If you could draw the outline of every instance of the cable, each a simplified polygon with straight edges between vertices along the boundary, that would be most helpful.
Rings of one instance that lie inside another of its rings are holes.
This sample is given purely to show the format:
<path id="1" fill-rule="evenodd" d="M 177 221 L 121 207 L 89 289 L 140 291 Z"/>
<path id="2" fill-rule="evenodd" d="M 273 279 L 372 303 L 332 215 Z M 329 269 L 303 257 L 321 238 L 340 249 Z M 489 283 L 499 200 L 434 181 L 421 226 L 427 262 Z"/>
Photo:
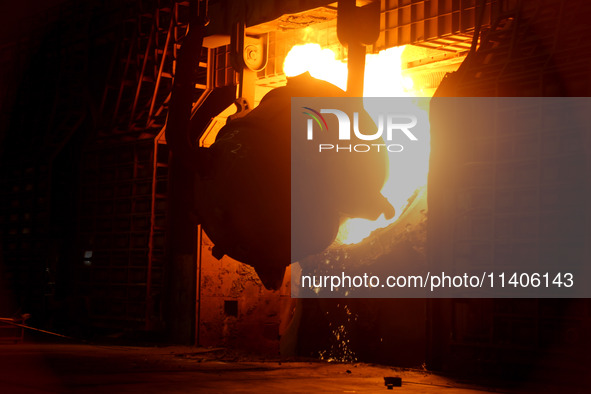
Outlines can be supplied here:
<path id="1" fill-rule="evenodd" d="M 5 320 L 1 322 L 4 323 L 19 327 L 28 329 L 34 331 L 40 332 L 55 336 L 73 340 L 78 341 L 85 343 L 89 343 L 87 341 L 80 339 L 60 334 L 45 330 L 40 329 L 22 324 L 11 321 Z"/>
<path id="2" fill-rule="evenodd" d="M 470 53 L 472 53 L 476 51 L 476 47 L 479 39 L 481 27 L 483 22 L 484 12 L 484 11 L 486 7 L 486 0 L 481 0 L 481 1 L 477 7 L 479 8 L 478 13 L 477 19 L 475 21 L 475 28 L 473 36 L 472 45 L 471 43 Z"/>

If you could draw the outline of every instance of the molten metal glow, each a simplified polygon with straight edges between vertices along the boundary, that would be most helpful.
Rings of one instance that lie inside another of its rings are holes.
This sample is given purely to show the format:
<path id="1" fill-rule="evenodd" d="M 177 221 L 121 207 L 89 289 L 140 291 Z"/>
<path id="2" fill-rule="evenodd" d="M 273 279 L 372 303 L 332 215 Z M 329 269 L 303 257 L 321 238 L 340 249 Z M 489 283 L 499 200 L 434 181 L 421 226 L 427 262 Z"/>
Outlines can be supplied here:
<path id="1" fill-rule="evenodd" d="M 341 225 L 337 241 L 344 244 L 352 244 L 360 242 L 369 236 L 371 232 L 377 229 L 386 227 L 398 219 L 408 204 L 408 200 L 417 193 L 422 194 L 426 191 L 429 151 L 427 149 L 419 154 L 405 155 L 404 163 L 397 161 L 390 160 L 389 167 L 389 177 L 381 192 L 395 208 L 396 214 L 392 219 L 386 220 L 383 215 L 374 221 L 356 218 L 348 220 Z M 413 80 L 408 77 L 404 77 L 402 73 L 402 53 L 405 47 L 393 47 L 375 54 L 367 54 L 364 84 L 364 97 L 413 97 Z M 309 71 L 313 77 L 327 81 L 341 88 L 346 90 L 347 78 L 347 69 L 346 62 L 337 60 L 334 52 L 317 44 L 294 45 L 286 57 L 283 70 L 288 78 Z M 423 108 L 421 103 L 427 102 L 417 100 L 417 104 L 423 112 L 429 108 Z M 412 176 L 408 176 L 408 169 L 412 169 Z"/>
<path id="2" fill-rule="evenodd" d="M 307 44 L 303 45 L 297 45 L 292 48 L 285 58 L 284 67 L 284 72 L 287 77 L 291 77 L 296 76 L 308 71 L 312 77 L 329 82 L 344 90 L 346 89 L 348 72 L 346 63 L 336 59 L 336 55 L 332 50 L 327 48 L 323 49 L 317 44 Z"/>

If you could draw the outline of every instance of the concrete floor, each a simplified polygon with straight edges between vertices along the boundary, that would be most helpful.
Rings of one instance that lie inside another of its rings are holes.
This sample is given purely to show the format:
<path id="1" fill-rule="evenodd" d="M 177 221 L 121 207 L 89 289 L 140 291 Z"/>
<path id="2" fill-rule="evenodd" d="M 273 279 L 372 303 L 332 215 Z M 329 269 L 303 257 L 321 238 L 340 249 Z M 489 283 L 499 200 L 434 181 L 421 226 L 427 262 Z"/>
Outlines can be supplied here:
<path id="1" fill-rule="evenodd" d="M 356 393 L 375 393 L 380 392 L 466 394 L 498 392 L 527 392 L 522 390 L 500 390 L 481 388 L 456 382 L 451 379 L 420 371 L 398 370 L 393 368 L 363 364 L 338 364 L 315 362 L 248 361 L 243 357 L 233 356 L 220 350 L 189 347 L 162 347 L 158 348 L 64 344 L 17 344 L 13 345 L 0 345 L 0 393 L 171 393 Z M 383 376 L 401 376 L 403 381 L 403 387 L 387 390 L 384 384 Z"/>

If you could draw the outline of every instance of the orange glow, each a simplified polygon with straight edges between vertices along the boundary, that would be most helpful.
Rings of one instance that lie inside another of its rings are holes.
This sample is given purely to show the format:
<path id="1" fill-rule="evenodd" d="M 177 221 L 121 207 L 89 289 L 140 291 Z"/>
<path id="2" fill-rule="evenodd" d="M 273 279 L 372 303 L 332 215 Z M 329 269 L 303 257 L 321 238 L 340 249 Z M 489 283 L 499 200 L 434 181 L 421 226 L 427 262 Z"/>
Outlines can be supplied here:
<path id="1" fill-rule="evenodd" d="M 386 227 L 397 220 L 408 204 L 408 200 L 417 193 L 421 196 L 425 194 L 427 181 L 429 150 L 415 154 L 405 159 L 404 168 L 412 168 L 412 176 L 400 177 L 390 176 L 382 189 L 382 193 L 395 208 L 396 214 L 392 219 L 386 220 L 383 215 L 374 221 L 356 218 L 345 221 L 340 227 L 337 241 L 343 244 L 352 244 L 360 242 L 371 234 L 376 229 Z M 364 86 L 364 97 L 414 97 L 413 90 L 413 79 L 403 76 L 402 69 L 402 53 L 405 47 L 393 47 L 375 54 L 367 54 L 366 59 Z M 337 60 L 333 51 L 316 44 L 295 45 L 285 58 L 284 69 L 286 76 L 291 77 L 309 71 L 312 76 L 332 83 L 345 90 L 347 82 L 347 69 L 346 62 Z M 390 162 L 389 174 L 400 173 L 400 163 Z M 416 105 L 422 111 L 428 112 L 428 108 L 424 107 L 427 100 L 416 101 Z"/>
<path id="2" fill-rule="evenodd" d="M 322 49 L 318 44 L 295 45 L 286 56 L 283 68 L 286 76 L 291 77 L 296 76 L 308 71 L 312 77 L 329 82 L 344 90 L 346 89 L 347 81 L 347 63 L 336 59 L 336 54 L 330 49 L 326 48 Z"/>

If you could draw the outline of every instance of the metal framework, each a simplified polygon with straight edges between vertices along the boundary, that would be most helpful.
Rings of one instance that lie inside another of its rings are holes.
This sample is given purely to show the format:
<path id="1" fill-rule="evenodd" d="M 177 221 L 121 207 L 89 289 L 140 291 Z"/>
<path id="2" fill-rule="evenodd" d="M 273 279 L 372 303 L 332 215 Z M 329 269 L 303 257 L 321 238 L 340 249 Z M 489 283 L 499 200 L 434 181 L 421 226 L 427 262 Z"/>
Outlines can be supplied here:
<path id="1" fill-rule="evenodd" d="M 135 15 L 121 22 L 122 36 L 114 52 L 99 111 L 101 120 L 95 142 L 89 149 L 96 159 L 83 165 L 83 199 L 80 213 L 81 247 L 93 251 L 92 266 L 79 276 L 88 288 L 84 295 L 88 299 L 90 317 L 97 326 L 152 330 L 160 328 L 162 321 L 161 305 L 165 254 L 165 227 L 167 204 L 168 162 L 169 156 L 164 133 L 172 84 L 175 73 L 177 55 L 188 26 L 189 1 L 158 1 L 155 8 L 144 7 L 141 2 Z M 198 60 L 199 80 L 195 87 L 195 106 L 213 87 L 212 68 L 215 58 L 214 51 L 203 50 Z M 97 238 L 104 241 L 97 245 Z"/>

